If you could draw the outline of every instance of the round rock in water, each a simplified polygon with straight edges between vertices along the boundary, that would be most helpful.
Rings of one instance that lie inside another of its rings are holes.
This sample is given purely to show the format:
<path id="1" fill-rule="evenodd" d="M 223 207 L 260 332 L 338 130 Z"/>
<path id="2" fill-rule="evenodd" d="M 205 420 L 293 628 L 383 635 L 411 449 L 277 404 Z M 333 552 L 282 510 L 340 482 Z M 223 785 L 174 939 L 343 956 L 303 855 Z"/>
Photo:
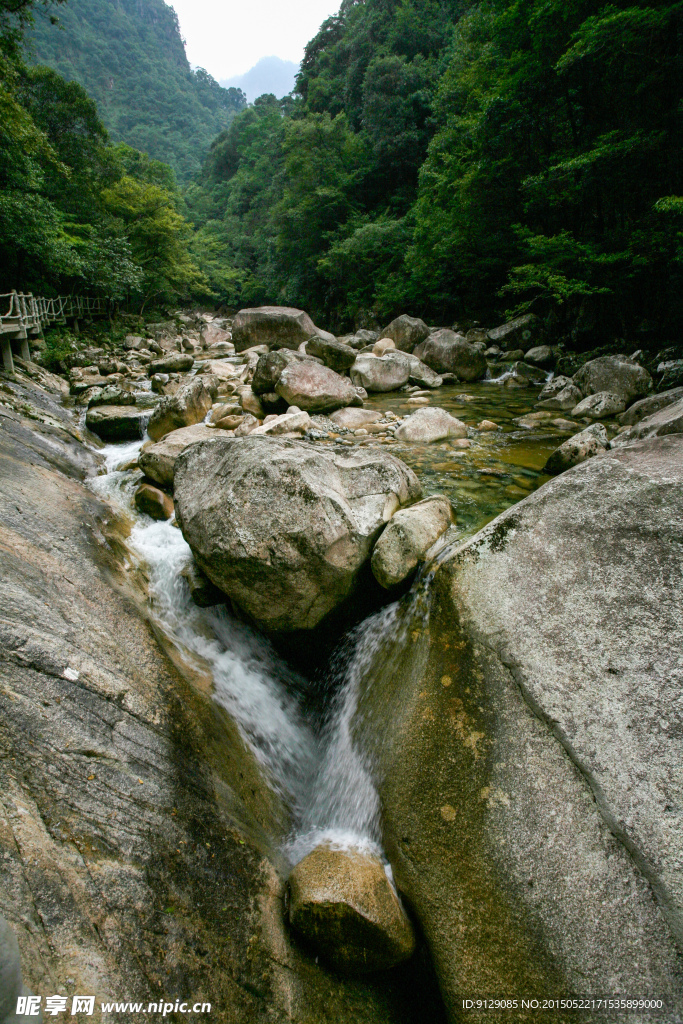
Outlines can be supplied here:
<path id="1" fill-rule="evenodd" d="M 274 390 L 289 404 L 310 413 L 328 413 L 356 402 L 357 398 L 356 392 L 350 381 L 326 366 L 311 362 L 294 362 L 283 368 Z"/>
<path id="2" fill-rule="evenodd" d="M 415 938 L 412 927 L 378 857 L 354 851 L 335 850 L 327 846 L 319 846 L 292 869 L 288 882 L 288 912 L 291 927 L 337 969 L 355 973 L 367 973 L 390 968 L 408 959 L 415 950 Z"/>
<path id="3" fill-rule="evenodd" d="M 427 552 L 446 531 L 453 521 L 451 503 L 445 496 L 433 495 L 404 510 L 399 510 L 391 519 L 376 544 L 372 554 L 371 567 L 375 577 L 382 587 L 389 589 L 405 580 L 416 568 Z"/>
<path id="4" fill-rule="evenodd" d="M 605 391 L 620 396 L 627 405 L 637 398 L 645 396 L 652 390 L 653 382 L 649 373 L 641 366 L 622 354 L 613 356 L 605 356 L 589 361 L 574 374 L 573 382 L 585 396 Z"/>
<path id="5" fill-rule="evenodd" d="M 487 366 L 484 354 L 466 341 L 464 337 L 448 329 L 444 328 L 433 333 L 415 349 L 414 355 L 438 374 L 449 372 L 454 373 L 459 380 L 473 381 L 485 378 Z"/>
<path id="6" fill-rule="evenodd" d="M 625 405 L 624 399 L 617 395 L 610 392 L 602 391 L 588 396 L 580 402 L 572 411 L 572 415 L 577 417 L 588 416 L 598 419 L 612 417 L 624 411 Z"/>
<path id="7" fill-rule="evenodd" d="M 432 407 L 419 409 L 406 418 L 394 435 L 397 439 L 403 441 L 428 443 L 450 437 L 462 438 L 467 436 L 467 427 L 463 422 L 449 414 L 446 410 L 439 407 Z"/>
<path id="8" fill-rule="evenodd" d="M 361 386 L 369 392 L 383 393 L 396 390 L 408 382 L 410 375 L 410 363 L 405 354 L 397 351 L 390 351 L 382 356 L 377 356 L 370 353 L 363 353 L 358 356 L 350 370 L 350 375 L 353 383 Z"/>
<path id="9" fill-rule="evenodd" d="M 384 450 L 360 449 L 338 452 L 301 441 L 272 437 L 252 436 L 192 445 L 176 459 L 174 484 L 177 520 L 198 564 L 211 580 L 266 631 L 281 632 L 313 628 L 354 590 L 360 572 L 382 527 L 400 507 L 415 503 L 421 496 L 421 487 L 412 470 Z"/>
<path id="10" fill-rule="evenodd" d="M 563 443 L 548 459 L 544 468 L 545 472 L 553 474 L 560 473 L 607 449 L 608 445 L 608 439 L 605 427 L 601 424 L 593 424 L 584 430 L 576 434 Z"/>

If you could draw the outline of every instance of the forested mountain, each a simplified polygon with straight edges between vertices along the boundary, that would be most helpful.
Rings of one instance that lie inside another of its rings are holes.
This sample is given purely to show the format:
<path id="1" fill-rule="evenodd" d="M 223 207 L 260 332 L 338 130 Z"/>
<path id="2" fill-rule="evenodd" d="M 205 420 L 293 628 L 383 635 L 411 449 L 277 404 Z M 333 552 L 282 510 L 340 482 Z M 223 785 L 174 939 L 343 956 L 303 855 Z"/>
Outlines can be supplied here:
<path id="1" fill-rule="evenodd" d="M 0 293 L 14 288 L 48 295 L 57 292 L 87 292 L 141 307 L 151 302 L 187 298 L 205 289 L 205 281 L 188 250 L 190 227 L 181 213 L 181 198 L 171 168 L 124 144 L 112 146 L 93 101 L 78 83 L 66 81 L 48 67 L 27 68 L 22 59 L 22 36 L 30 19 L 33 0 L 0 0 L 0 249 Z"/>
<path id="2" fill-rule="evenodd" d="M 578 342 L 649 332 L 671 335 L 683 329 L 682 23 L 683 5 L 669 0 L 496 0 L 476 5 L 463 0 L 344 0 L 338 15 L 327 20 L 307 48 L 294 103 L 266 97 L 238 116 L 213 145 L 199 180 L 187 190 L 186 201 L 199 230 L 195 248 L 219 294 L 237 304 L 276 300 L 303 307 L 339 326 L 409 310 L 437 319 L 476 318 L 531 308 Z"/>
<path id="3" fill-rule="evenodd" d="M 65 5 L 36 10 L 34 26 L 27 39 L 28 58 L 52 68 L 65 78 L 80 83 L 96 102 L 99 115 L 115 141 L 124 142 L 173 167 L 180 181 L 197 172 L 212 140 L 246 104 L 245 96 L 237 89 L 223 89 L 204 69 L 190 70 L 175 11 L 162 0 L 70 0 Z"/>
<path id="4" fill-rule="evenodd" d="M 273 56 L 261 58 L 252 68 L 243 74 L 220 82 L 223 87 L 228 88 L 232 87 L 241 89 L 246 95 L 247 101 L 252 102 L 261 95 L 265 93 L 271 93 L 279 97 L 285 96 L 293 90 L 299 66 L 293 62 Z"/>

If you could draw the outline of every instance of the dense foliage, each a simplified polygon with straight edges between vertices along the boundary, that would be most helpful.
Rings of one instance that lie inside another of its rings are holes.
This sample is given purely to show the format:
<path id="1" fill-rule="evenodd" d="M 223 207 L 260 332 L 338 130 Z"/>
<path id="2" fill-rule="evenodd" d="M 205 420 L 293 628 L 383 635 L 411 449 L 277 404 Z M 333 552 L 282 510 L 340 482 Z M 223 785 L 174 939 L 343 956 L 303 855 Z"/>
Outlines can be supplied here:
<path id="1" fill-rule="evenodd" d="M 0 0 L 0 293 L 15 288 L 45 294 L 75 290 L 104 295 L 115 300 L 129 300 L 140 306 L 155 300 L 188 297 L 205 284 L 189 252 L 190 227 L 181 214 L 181 200 L 172 169 L 124 145 L 112 146 L 93 102 L 78 83 L 66 81 L 47 67 L 26 68 L 20 56 L 21 34 L 31 6 L 18 0 Z"/>
<path id="2" fill-rule="evenodd" d="M 99 115 L 115 141 L 122 141 L 172 166 L 181 182 L 198 170 L 213 138 L 228 125 L 235 113 L 246 106 L 245 96 L 239 89 L 223 89 L 204 69 L 190 70 L 174 9 L 160 0 L 70 0 L 57 10 L 58 21 L 55 25 L 55 11 L 37 12 L 27 49 L 39 63 L 50 66 L 64 78 L 78 82 L 96 102 Z"/>
<path id="3" fill-rule="evenodd" d="M 282 105 L 265 96 L 216 139 L 199 179 L 187 192 L 187 203 L 197 227 L 196 250 L 220 295 L 235 305 L 267 298 L 303 306 L 338 326 L 409 310 L 437 319 L 485 317 L 531 308 L 576 340 L 662 330 L 671 334 L 683 328 L 682 290 L 683 222 L 681 4 L 666 0 L 603 2 L 596 0 L 496 0 L 476 5 L 459 0 L 344 0 L 338 15 L 328 20 L 307 49 L 295 99 Z"/>

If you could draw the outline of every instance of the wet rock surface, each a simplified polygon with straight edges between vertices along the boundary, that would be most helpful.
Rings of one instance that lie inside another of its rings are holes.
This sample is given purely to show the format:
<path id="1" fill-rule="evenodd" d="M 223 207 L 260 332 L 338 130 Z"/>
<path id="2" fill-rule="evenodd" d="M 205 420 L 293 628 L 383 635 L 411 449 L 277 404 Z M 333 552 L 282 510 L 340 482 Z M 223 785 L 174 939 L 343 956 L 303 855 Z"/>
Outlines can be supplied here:
<path id="1" fill-rule="evenodd" d="M 367 450 L 344 453 L 322 450 L 306 443 L 272 438 L 254 437 L 193 445 L 177 458 L 175 472 L 175 515 L 202 571 L 264 629 L 273 632 L 312 629 L 352 592 L 378 532 L 398 508 L 416 501 L 422 494 L 417 478 L 404 464 L 387 453 Z"/>
<path id="2" fill-rule="evenodd" d="M 457 1020 L 463 992 L 637 991 L 658 993 L 674 1016 L 683 1000 L 681 853 L 681 739 L 678 716 L 683 578 L 679 550 L 683 519 L 683 438 L 672 436 L 639 442 L 595 457 L 554 479 L 459 546 L 437 572 L 428 605 L 414 604 L 403 625 L 410 642 L 394 654 L 387 645 L 367 675 L 355 722 L 355 738 L 374 763 L 383 807 L 384 840 L 397 883 L 425 929 L 450 1017 Z"/>
<path id="3" fill-rule="evenodd" d="M 87 411 L 85 422 L 87 427 L 100 437 L 103 441 L 114 442 L 137 439 L 142 436 L 146 417 L 145 413 L 134 405 L 116 406 L 106 405 L 92 407 Z"/>
<path id="4" fill-rule="evenodd" d="M 371 561 L 372 573 L 383 588 L 389 589 L 401 583 L 413 573 L 428 551 L 453 523 L 453 514 L 450 502 L 443 496 L 433 495 L 406 509 L 396 512 L 383 531 L 373 550 Z"/>
<path id="5" fill-rule="evenodd" d="M 379 857 L 351 850 L 345 851 L 322 846 L 315 849 L 296 865 L 288 879 L 288 918 L 292 929 L 315 948 L 326 959 L 343 972 L 364 973 L 385 970 L 408 959 L 415 950 L 415 938 L 411 925 L 389 880 Z"/>

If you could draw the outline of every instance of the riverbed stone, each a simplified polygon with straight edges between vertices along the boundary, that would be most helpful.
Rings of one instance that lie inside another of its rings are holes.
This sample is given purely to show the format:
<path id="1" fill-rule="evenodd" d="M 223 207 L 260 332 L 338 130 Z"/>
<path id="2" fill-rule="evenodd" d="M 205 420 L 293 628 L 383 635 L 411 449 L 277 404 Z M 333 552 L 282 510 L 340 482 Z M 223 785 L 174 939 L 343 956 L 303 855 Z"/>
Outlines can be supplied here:
<path id="1" fill-rule="evenodd" d="M 683 398 L 683 386 L 649 396 L 636 402 L 616 417 L 619 425 L 634 425 L 643 419 Z"/>
<path id="2" fill-rule="evenodd" d="M 604 425 L 596 423 L 591 425 L 568 439 L 549 457 L 544 468 L 545 472 L 553 474 L 561 473 L 570 468 L 607 449 L 608 445 L 608 437 Z"/>
<path id="3" fill-rule="evenodd" d="M 335 424 L 352 429 L 366 427 L 370 424 L 376 423 L 381 420 L 381 413 L 373 410 L 357 408 L 347 408 L 336 411 L 330 415 L 330 420 Z"/>
<path id="4" fill-rule="evenodd" d="M 583 398 L 583 394 L 578 387 L 571 383 L 562 387 L 549 397 L 542 397 L 545 391 L 542 391 L 538 401 L 535 406 L 540 409 L 546 409 L 567 412 L 571 412 Z"/>
<path id="5" fill-rule="evenodd" d="M 405 509 L 397 511 L 384 529 L 373 549 L 371 564 L 373 574 L 382 587 L 390 589 L 401 583 L 412 574 L 427 552 L 446 531 L 453 522 L 451 502 L 443 495 L 432 495 Z"/>
<path id="6" fill-rule="evenodd" d="M 339 970 L 355 973 L 366 973 L 390 968 L 408 959 L 415 950 L 415 938 L 412 927 L 378 856 L 354 850 L 337 850 L 324 845 L 316 848 L 294 867 L 288 878 L 288 914 L 290 926 Z"/>
<path id="7" fill-rule="evenodd" d="M 103 441 L 114 442 L 133 440 L 142 437 L 147 413 L 133 405 L 118 406 L 106 405 L 100 405 L 89 408 L 85 420 L 86 427 L 99 436 Z"/>
<path id="8" fill-rule="evenodd" d="M 147 367 L 147 371 L 150 377 L 158 373 L 170 373 L 188 371 L 194 366 L 194 357 L 187 353 L 170 352 L 159 358 L 152 360 Z"/>
<path id="9" fill-rule="evenodd" d="M 175 472 L 176 516 L 198 563 L 205 573 L 263 629 L 273 633 L 313 628 L 354 590 L 360 571 L 380 530 L 398 507 L 414 503 L 422 494 L 415 474 L 388 452 L 366 448 L 339 452 L 302 441 L 252 436 L 190 446 L 177 458 Z"/>
<path id="10" fill-rule="evenodd" d="M 357 395 L 350 381 L 326 366 L 304 361 L 295 361 L 290 363 L 283 369 L 275 386 L 275 391 L 290 405 L 294 405 L 307 412 L 328 413 L 340 408 L 356 403 Z"/>
<path id="11" fill-rule="evenodd" d="M 683 880 L 679 866 L 683 859 L 683 735 L 680 730 L 683 570 L 679 547 L 683 529 L 683 436 L 648 439 L 599 455 L 554 478 L 457 547 L 436 572 L 429 605 L 406 610 L 394 634 L 407 637 L 397 650 L 382 644 L 364 671 L 353 728 L 354 741 L 378 780 L 384 843 L 397 884 L 424 928 L 449 1020 L 461 1019 L 463 993 L 505 992 L 511 998 L 555 992 L 655 992 L 669 1007 L 683 1006 Z"/>
<path id="12" fill-rule="evenodd" d="M 202 422 L 212 406 L 212 397 L 202 381 L 195 378 L 181 385 L 173 395 L 162 398 L 152 415 L 147 426 L 148 434 L 153 441 L 158 441 L 165 435 L 175 430 Z"/>
<path id="13" fill-rule="evenodd" d="M 432 389 L 440 387 L 443 383 L 443 378 L 412 353 L 402 353 L 410 362 L 410 370 L 409 383 L 415 385 Z"/>
<path id="14" fill-rule="evenodd" d="M 356 352 L 352 347 L 339 341 L 333 335 L 327 337 L 315 336 L 306 343 L 306 354 L 321 358 L 325 365 L 337 373 L 342 374 L 351 367 L 356 357 Z"/>
<path id="15" fill-rule="evenodd" d="M 172 499 L 160 489 L 147 482 L 142 482 L 135 491 L 134 500 L 136 508 L 141 512 L 156 520 L 169 520 L 173 514 L 174 510 Z"/>
<path id="16" fill-rule="evenodd" d="M 496 328 L 487 331 L 489 343 L 499 345 L 504 351 L 521 348 L 525 351 L 535 342 L 541 332 L 541 324 L 538 318 L 533 314 L 526 314 Z"/>
<path id="17" fill-rule="evenodd" d="M 350 376 L 353 383 L 361 386 L 371 393 L 383 393 L 396 390 L 406 384 L 409 380 L 411 367 L 409 361 L 402 352 L 390 351 L 382 356 L 378 356 L 371 353 L 362 353 L 358 355 L 350 370 Z"/>
<path id="18" fill-rule="evenodd" d="M 123 406 L 136 404 L 136 395 L 130 391 L 126 391 L 115 385 L 109 385 L 102 388 L 94 389 L 94 393 L 90 394 L 88 401 L 88 407 L 91 408 L 95 406 L 108 405 Z"/>
<path id="19" fill-rule="evenodd" d="M 430 334 L 428 338 L 417 346 L 413 354 L 438 374 L 453 372 L 460 381 L 473 381 L 485 378 L 487 366 L 484 354 L 466 341 L 464 337 L 448 329 L 444 328 Z"/>
<path id="20" fill-rule="evenodd" d="M 585 416 L 601 419 L 611 418 L 624 411 L 625 401 L 622 396 L 606 391 L 600 391 L 587 396 L 572 409 L 572 415 L 579 418 Z"/>
<path id="21" fill-rule="evenodd" d="M 189 445 L 202 440 L 212 441 L 226 436 L 222 429 L 210 427 L 203 423 L 172 431 L 156 442 L 148 441 L 143 444 L 139 457 L 139 464 L 145 475 L 162 487 L 171 489 L 173 485 L 175 461 L 180 453 Z"/>
<path id="22" fill-rule="evenodd" d="M 232 329 L 232 341 L 238 353 L 257 345 L 264 344 L 270 349 L 286 348 L 296 350 L 299 346 L 317 333 L 315 325 L 308 314 L 298 308 L 274 306 L 241 309 L 234 318 Z"/>
<path id="23" fill-rule="evenodd" d="M 524 358 L 525 362 L 533 364 L 548 370 L 552 369 L 556 362 L 555 355 L 551 347 L 546 345 L 532 347 L 525 353 Z"/>
<path id="24" fill-rule="evenodd" d="M 429 336 L 429 327 L 419 318 L 415 318 L 403 313 L 393 320 L 382 333 L 381 337 L 393 340 L 397 349 L 401 351 L 411 353 L 417 345 Z"/>
<path id="25" fill-rule="evenodd" d="M 619 395 L 627 406 L 636 399 L 647 395 L 653 388 L 652 378 L 646 369 L 623 355 L 612 355 L 599 357 L 584 364 L 573 376 L 573 383 L 587 396 L 604 391 Z"/>
<path id="26" fill-rule="evenodd" d="M 428 443 L 450 437 L 466 437 L 467 429 L 465 424 L 440 407 L 419 408 L 402 422 L 393 435 L 399 440 L 410 442 Z"/>
<path id="27" fill-rule="evenodd" d="M 312 427 L 311 417 L 307 412 L 299 410 L 294 411 L 294 407 L 291 407 L 291 411 L 281 415 L 270 418 L 268 422 L 256 427 L 250 432 L 255 436 L 263 435 L 270 436 L 275 436 L 292 432 L 298 432 L 302 433 Z"/>
<path id="28" fill-rule="evenodd" d="M 659 437 L 669 434 L 683 434 L 683 398 L 679 398 L 676 402 L 672 403 L 644 418 L 630 428 L 629 437 L 635 439 L 651 437 Z"/>

